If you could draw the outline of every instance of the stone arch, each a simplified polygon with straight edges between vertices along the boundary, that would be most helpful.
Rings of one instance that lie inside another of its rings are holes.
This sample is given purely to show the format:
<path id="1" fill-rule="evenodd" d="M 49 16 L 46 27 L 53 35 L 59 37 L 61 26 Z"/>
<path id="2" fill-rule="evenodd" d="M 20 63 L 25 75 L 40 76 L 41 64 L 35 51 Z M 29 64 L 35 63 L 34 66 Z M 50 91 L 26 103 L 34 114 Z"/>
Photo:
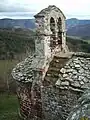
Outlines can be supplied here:
<path id="1" fill-rule="evenodd" d="M 54 58 L 52 57 L 56 54 L 55 53 L 62 51 L 67 51 L 66 40 L 66 35 L 65 24 L 65 20 L 66 18 L 61 10 L 55 6 L 49 6 L 49 7 L 42 10 L 37 14 L 33 17 L 35 17 L 36 24 L 37 26 L 36 30 L 38 34 L 39 37 L 41 37 L 36 39 L 38 40 L 35 40 L 35 49 L 37 56 L 38 56 L 42 57 L 41 56 L 45 57 L 45 59 L 49 59 Z"/>
<path id="2" fill-rule="evenodd" d="M 57 24 L 58 30 L 58 44 L 61 45 L 62 43 L 62 20 L 59 16 Z"/>
<path id="3" fill-rule="evenodd" d="M 55 26 L 55 21 L 53 17 L 51 17 L 50 20 L 50 28 L 51 32 L 50 39 L 51 37 L 50 42 L 50 46 L 52 50 L 55 46 L 56 44 L 56 33 L 55 28 L 56 24 Z"/>

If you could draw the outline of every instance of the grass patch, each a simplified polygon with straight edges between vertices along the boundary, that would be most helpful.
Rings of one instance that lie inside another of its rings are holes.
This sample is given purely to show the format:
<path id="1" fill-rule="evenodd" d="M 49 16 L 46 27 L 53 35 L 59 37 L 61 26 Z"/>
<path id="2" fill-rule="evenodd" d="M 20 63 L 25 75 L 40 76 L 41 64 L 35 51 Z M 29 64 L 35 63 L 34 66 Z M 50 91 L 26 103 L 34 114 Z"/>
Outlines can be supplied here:
<path id="1" fill-rule="evenodd" d="M 4 94 L 0 94 L 0 120 L 20 120 L 18 116 L 18 107 L 19 109 L 18 101 L 16 95 L 10 95 Z"/>
<path id="2" fill-rule="evenodd" d="M 89 44 L 90 44 L 90 40 L 83 40 L 83 41 L 88 43 Z"/>
<path id="3" fill-rule="evenodd" d="M 90 44 L 90 40 L 87 40 L 88 44 Z"/>
<path id="4" fill-rule="evenodd" d="M 7 83 L 8 82 L 10 89 L 11 92 L 15 91 L 15 82 L 12 78 L 11 74 L 12 70 L 14 67 L 18 62 L 17 60 L 0 60 L 0 92 L 7 91 L 8 88 Z"/>
<path id="5" fill-rule="evenodd" d="M 77 52 L 83 52 L 90 53 L 90 43 L 89 45 L 90 41 L 81 39 L 75 39 L 74 37 L 74 39 L 71 37 L 67 37 L 66 40 L 67 40 L 67 44 L 69 48 L 70 51 Z"/>
<path id="6" fill-rule="evenodd" d="M 3 77 L 7 76 L 8 72 L 13 69 L 13 68 L 17 62 L 16 60 L 0 60 L 0 76 Z"/>

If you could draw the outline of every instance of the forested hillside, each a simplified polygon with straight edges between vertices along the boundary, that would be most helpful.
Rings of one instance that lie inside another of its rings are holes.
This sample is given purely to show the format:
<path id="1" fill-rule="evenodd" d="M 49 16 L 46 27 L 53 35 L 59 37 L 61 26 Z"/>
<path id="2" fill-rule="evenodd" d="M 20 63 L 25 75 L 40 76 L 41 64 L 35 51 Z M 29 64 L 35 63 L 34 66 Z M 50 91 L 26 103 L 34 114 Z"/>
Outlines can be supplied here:
<path id="1" fill-rule="evenodd" d="M 14 30 L 10 29 L 0 29 L 0 59 L 15 59 L 15 58 L 18 54 L 19 56 L 24 53 L 30 52 L 34 52 L 34 40 L 32 39 L 35 39 L 34 32 L 30 30 L 18 29 L 12 29 Z"/>
<path id="2" fill-rule="evenodd" d="M 12 59 L 16 59 L 18 55 L 19 57 L 21 56 L 26 57 L 24 56 L 28 54 L 26 53 L 33 53 L 35 49 L 35 41 L 36 37 L 35 35 L 36 33 L 31 30 L 26 29 L 22 29 L 18 28 L 19 29 L 0 29 L 0 58 L 1 60 Z M 67 37 L 67 44 L 69 45 L 69 49 L 73 51 L 79 51 L 90 52 L 90 45 L 89 47 L 90 43 L 89 45 L 88 42 L 83 41 L 83 39 L 80 39 L 82 40 L 73 37 Z"/>
<path id="3" fill-rule="evenodd" d="M 15 92 L 16 87 L 15 85 L 15 81 L 13 81 L 11 74 L 11 72 L 15 65 L 26 58 L 29 55 L 33 54 L 35 50 L 35 41 L 34 43 L 35 37 L 35 32 L 32 31 L 27 29 L 19 29 L 21 28 L 15 29 L 8 28 L 6 29 L 0 29 L 0 92 L 7 91 L 7 92 L 10 91 Z"/>
<path id="4" fill-rule="evenodd" d="M 67 36 L 66 41 L 67 39 L 67 44 L 70 51 L 79 52 L 83 52 L 90 53 L 90 40 L 88 41 L 84 39 L 79 39 L 81 38 Z"/>

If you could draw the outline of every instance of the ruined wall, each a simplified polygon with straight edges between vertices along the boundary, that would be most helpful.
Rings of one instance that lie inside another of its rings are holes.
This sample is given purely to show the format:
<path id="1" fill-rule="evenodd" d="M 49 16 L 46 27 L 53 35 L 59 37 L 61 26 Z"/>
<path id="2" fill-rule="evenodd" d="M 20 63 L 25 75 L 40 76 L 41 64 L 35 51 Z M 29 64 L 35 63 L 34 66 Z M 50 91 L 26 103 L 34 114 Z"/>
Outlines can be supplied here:
<path id="1" fill-rule="evenodd" d="M 73 55 L 66 64 L 66 65 L 63 66 L 60 71 L 59 78 L 55 83 L 49 81 L 49 84 L 47 85 L 43 84 L 44 87 L 42 88 L 43 94 L 42 93 L 43 97 L 41 98 L 43 98 L 42 103 L 43 101 L 43 108 L 45 116 L 46 117 L 45 120 L 66 120 L 66 119 L 70 113 L 73 109 L 74 106 L 76 105 L 79 98 L 81 96 L 85 89 L 87 89 L 87 84 L 90 83 L 90 55 L 89 55 L 82 53 L 77 53 Z"/>
<path id="2" fill-rule="evenodd" d="M 68 59 L 67 63 L 63 65 L 63 60 L 61 64 L 57 64 L 62 66 L 59 68 L 59 72 L 58 76 L 54 81 L 54 77 L 47 81 L 48 84 L 46 84 L 45 77 L 47 74 L 48 68 L 50 68 L 50 64 L 51 60 L 53 60 L 56 53 L 58 53 L 59 60 L 62 57 L 60 55 L 61 51 L 64 56 L 66 51 L 67 57 L 68 55 L 68 50 L 67 48 L 65 38 L 66 40 L 65 25 L 65 17 L 61 10 L 55 6 L 48 6 L 50 7 L 44 9 L 39 13 L 35 16 L 36 20 L 37 28 L 37 37 L 35 45 L 35 54 L 32 56 L 27 57 L 25 60 L 20 63 L 13 69 L 12 74 L 13 78 L 17 81 L 17 92 L 20 105 L 20 113 L 21 117 L 25 120 L 66 120 L 69 114 L 72 110 L 74 105 L 77 103 L 78 99 L 86 88 L 87 88 L 85 84 L 90 83 L 90 56 L 89 54 L 81 53 L 72 54 L 72 57 Z M 57 30 L 58 26 L 57 24 L 59 17 L 62 22 L 62 26 L 59 31 Z M 60 35 L 61 38 L 62 36 L 62 41 L 59 40 L 59 43 L 58 40 L 59 36 L 58 35 L 58 31 Z M 53 23 L 54 27 L 50 27 L 50 19 L 52 24 Z M 50 46 L 51 42 L 55 42 L 55 47 L 54 44 Z M 56 61 L 58 62 L 57 58 Z"/>
<path id="3" fill-rule="evenodd" d="M 50 82 L 47 84 L 46 85 L 43 79 L 44 72 L 43 69 L 39 70 L 32 69 L 33 59 L 35 59 L 35 56 L 31 57 L 29 57 L 22 62 L 17 65 L 15 69 L 14 68 L 12 74 L 14 78 L 17 82 L 17 92 L 20 105 L 20 116 L 27 120 L 66 120 L 73 108 L 77 103 L 79 98 L 82 94 L 88 87 L 89 86 L 86 84 L 90 84 L 90 56 L 89 54 L 81 53 L 74 53 L 71 58 L 69 58 L 66 64 L 60 69 L 59 77 L 55 82 L 52 78 Z M 35 66 L 33 66 L 34 68 L 36 65 L 35 63 Z"/>
<path id="4" fill-rule="evenodd" d="M 20 107 L 20 112 L 19 114 L 22 119 L 29 120 L 42 120 L 42 115 L 43 117 L 42 110 L 41 93 L 41 82 L 43 75 L 42 68 L 41 70 L 37 70 L 35 69 L 37 65 L 37 61 L 35 65 L 35 62 L 32 69 L 32 65 L 34 60 L 35 60 L 35 56 L 29 56 L 29 57 L 25 59 L 25 60 L 18 64 L 17 65 L 13 70 L 12 73 L 13 78 L 16 80 L 17 86 L 17 93 L 19 101 Z"/>
<path id="5" fill-rule="evenodd" d="M 37 80 L 37 82 L 33 81 L 36 83 L 25 83 L 27 84 L 23 83 L 25 84 L 19 83 L 17 83 L 17 94 L 20 106 L 20 111 L 19 111 L 20 113 L 19 114 L 22 119 L 29 120 L 35 120 L 39 119 L 37 120 L 42 120 L 43 115 L 42 112 L 42 108 L 41 93 L 41 88 L 40 83 L 39 85 Z"/>
<path id="6" fill-rule="evenodd" d="M 44 9 L 39 13 L 36 16 L 35 14 L 36 26 L 37 26 L 36 33 L 37 38 L 35 41 L 35 54 L 32 56 L 30 56 L 20 63 L 13 69 L 12 74 L 13 78 L 17 81 L 17 92 L 20 105 L 20 113 L 23 118 L 27 120 L 31 119 L 36 120 L 42 120 L 43 113 L 42 106 L 42 85 L 42 81 L 44 78 L 47 70 L 49 66 L 50 61 L 52 60 L 54 55 L 57 50 L 61 49 L 62 44 L 65 45 L 65 17 L 61 10 L 55 6 L 49 6 L 49 7 Z M 56 41 L 55 42 L 55 47 L 53 43 L 54 48 L 51 49 L 50 45 L 52 41 L 51 36 L 53 39 L 51 30 L 53 30 L 50 26 L 50 20 L 52 16 L 55 20 L 55 35 L 54 35 L 56 39 L 54 40 L 57 40 L 57 31 L 58 33 L 57 26 L 57 19 L 60 17 L 62 20 L 62 31 L 61 29 L 62 41 L 63 41 L 61 45 L 57 48 Z M 63 48 L 64 50 L 64 47 Z"/>
<path id="7" fill-rule="evenodd" d="M 67 119 L 68 120 L 90 120 L 90 83 L 88 87 L 88 88 L 79 99 L 76 105 L 76 107 L 75 105 L 72 111 L 71 111 Z"/>
<path id="8" fill-rule="evenodd" d="M 42 56 L 45 60 L 46 61 L 53 57 L 55 53 L 55 52 L 60 51 L 62 51 L 62 48 L 65 52 L 67 51 L 66 44 L 66 35 L 65 20 L 66 19 L 64 15 L 60 9 L 55 6 L 49 6 L 49 7 L 44 9 L 39 13 L 36 15 L 35 16 L 36 23 L 37 29 L 37 33 L 39 37 L 37 38 L 35 42 L 37 43 L 35 43 L 36 45 L 35 44 L 36 51 L 36 55 L 41 57 L 42 59 Z M 58 34 L 59 30 L 60 29 L 61 35 L 61 39 L 62 43 L 60 44 L 58 44 L 58 40 L 59 38 Z M 51 26 L 50 20 L 52 19 L 50 18 L 53 18 L 54 26 L 53 25 Z M 60 23 L 58 22 L 60 17 L 61 21 L 60 25 L 58 25 Z M 54 29 L 54 33 L 52 32 Z M 57 27 L 60 26 L 60 28 L 59 28 Z"/>

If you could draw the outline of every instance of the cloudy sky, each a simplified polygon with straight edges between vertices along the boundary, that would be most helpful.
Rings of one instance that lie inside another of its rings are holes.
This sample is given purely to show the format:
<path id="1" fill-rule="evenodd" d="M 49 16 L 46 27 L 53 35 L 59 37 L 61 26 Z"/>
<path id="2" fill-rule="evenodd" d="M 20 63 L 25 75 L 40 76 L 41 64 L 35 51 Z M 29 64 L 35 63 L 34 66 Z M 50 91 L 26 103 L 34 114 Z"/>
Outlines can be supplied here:
<path id="1" fill-rule="evenodd" d="M 61 9 L 63 11 L 67 18 L 71 18 L 74 17 L 72 18 L 85 19 L 90 19 L 90 0 L 0 0 L 0 18 L 19 18 L 17 19 L 22 18 L 32 18 L 33 16 L 34 15 L 42 9 L 48 7 L 48 5 L 55 5 Z"/>

